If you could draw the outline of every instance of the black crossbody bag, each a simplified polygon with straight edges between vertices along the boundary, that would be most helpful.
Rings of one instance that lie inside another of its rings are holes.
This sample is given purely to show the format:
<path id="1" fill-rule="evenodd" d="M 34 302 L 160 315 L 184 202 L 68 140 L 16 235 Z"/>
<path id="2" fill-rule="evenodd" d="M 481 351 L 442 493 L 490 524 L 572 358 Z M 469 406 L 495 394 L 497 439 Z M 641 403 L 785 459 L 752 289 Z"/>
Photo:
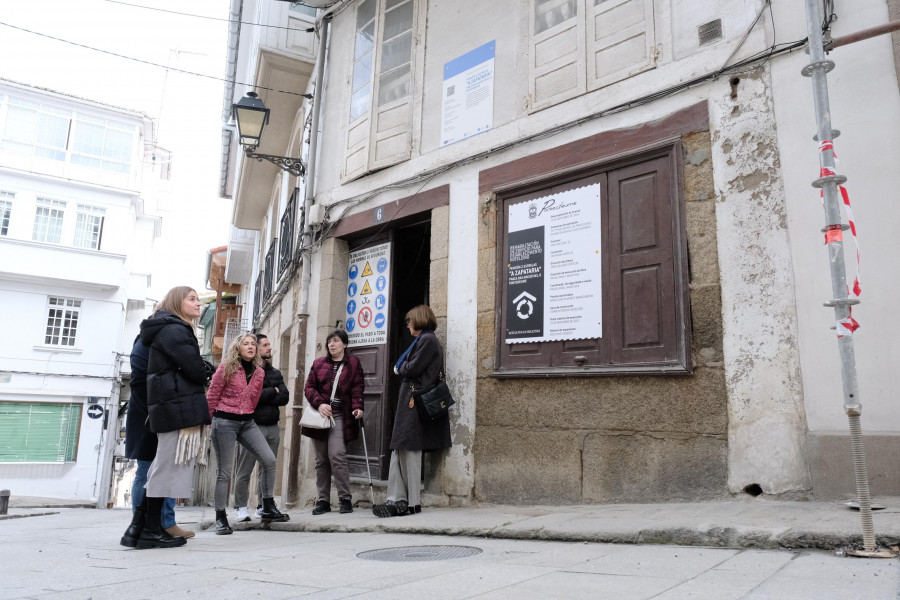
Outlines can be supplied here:
<path id="1" fill-rule="evenodd" d="M 447 415 L 450 407 L 455 404 L 455 400 L 451 396 L 450 391 L 442 372 L 440 378 L 435 386 L 428 390 L 423 392 L 416 392 L 414 385 L 413 388 L 413 397 L 421 419 L 424 421 L 435 421 Z"/>

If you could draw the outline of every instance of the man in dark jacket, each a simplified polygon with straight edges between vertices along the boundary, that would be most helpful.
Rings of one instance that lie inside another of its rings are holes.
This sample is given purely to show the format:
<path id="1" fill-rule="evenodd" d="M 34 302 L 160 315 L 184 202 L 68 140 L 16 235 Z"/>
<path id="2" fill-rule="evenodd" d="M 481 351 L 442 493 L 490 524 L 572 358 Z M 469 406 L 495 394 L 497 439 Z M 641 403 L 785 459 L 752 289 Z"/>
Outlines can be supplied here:
<path id="1" fill-rule="evenodd" d="M 272 349 L 269 339 L 263 334 L 257 334 L 257 344 L 259 355 L 264 361 L 264 377 L 263 388 L 253 418 L 266 439 L 273 453 L 277 456 L 280 439 L 279 421 L 281 414 L 280 408 L 289 402 L 289 393 L 280 371 L 271 365 Z M 236 521 L 243 522 L 252 520 L 247 510 L 249 494 L 249 483 L 253 469 L 257 462 L 254 456 L 238 444 L 234 487 L 235 507 L 237 511 Z M 256 516 L 258 519 L 262 504 L 261 497 L 258 497 L 257 512 Z M 262 481 L 260 481 L 256 490 L 262 490 Z M 261 468 L 259 477 L 262 478 Z"/>

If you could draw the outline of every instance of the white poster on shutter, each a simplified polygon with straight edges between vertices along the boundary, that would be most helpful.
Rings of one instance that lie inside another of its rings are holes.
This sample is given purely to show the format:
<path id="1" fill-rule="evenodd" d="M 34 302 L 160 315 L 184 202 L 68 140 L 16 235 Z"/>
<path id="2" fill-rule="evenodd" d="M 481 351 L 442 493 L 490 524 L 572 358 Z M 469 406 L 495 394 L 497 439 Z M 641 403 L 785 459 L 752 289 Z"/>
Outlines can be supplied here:
<path id="1" fill-rule="evenodd" d="M 387 309 L 390 283 L 390 261 L 391 243 L 386 243 L 356 251 L 350 253 L 350 265 L 348 271 L 346 314 L 346 329 L 349 339 L 349 347 L 386 344 L 388 319 Z"/>
<path id="2" fill-rule="evenodd" d="M 508 206 L 507 235 L 508 239 L 506 276 L 507 298 L 505 309 L 505 340 L 507 344 L 544 341 L 602 338 L 601 188 L 600 183 Z"/>

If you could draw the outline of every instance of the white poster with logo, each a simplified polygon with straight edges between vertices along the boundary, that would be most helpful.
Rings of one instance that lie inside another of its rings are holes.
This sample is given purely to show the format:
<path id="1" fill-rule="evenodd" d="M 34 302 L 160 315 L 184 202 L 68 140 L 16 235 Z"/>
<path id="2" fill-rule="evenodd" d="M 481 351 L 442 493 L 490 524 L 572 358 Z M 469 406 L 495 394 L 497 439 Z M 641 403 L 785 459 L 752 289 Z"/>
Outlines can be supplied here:
<path id="1" fill-rule="evenodd" d="M 507 344 L 543 341 L 602 338 L 601 224 L 600 183 L 508 206 L 507 232 L 508 236 L 507 293 L 505 316 L 505 340 Z"/>
<path id="2" fill-rule="evenodd" d="M 387 310 L 387 300 L 389 296 L 390 274 L 390 242 L 350 253 L 350 263 L 348 274 L 346 314 L 346 329 L 349 339 L 349 346 L 366 346 L 386 343 L 388 319 Z"/>
<path id="3" fill-rule="evenodd" d="M 493 123 L 493 103 L 495 42 L 491 41 L 445 64 L 443 76 L 441 124 L 441 147 L 446 146 L 490 130 Z"/>

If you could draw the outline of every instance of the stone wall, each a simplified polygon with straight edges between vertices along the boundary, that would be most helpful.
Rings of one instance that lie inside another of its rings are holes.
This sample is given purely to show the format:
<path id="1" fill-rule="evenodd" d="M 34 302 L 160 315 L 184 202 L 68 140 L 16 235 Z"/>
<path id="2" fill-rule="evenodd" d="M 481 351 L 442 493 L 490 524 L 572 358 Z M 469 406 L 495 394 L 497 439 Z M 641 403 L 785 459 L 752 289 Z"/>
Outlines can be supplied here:
<path id="1" fill-rule="evenodd" d="M 722 324 L 716 232 L 715 193 L 709 131 L 682 136 L 684 197 L 690 270 L 693 375 L 684 377 L 625 377 L 533 379 L 492 379 L 495 349 L 496 227 L 496 208 L 491 192 L 480 197 L 478 273 L 478 370 L 475 451 L 475 494 L 477 500 L 506 503 L 555 503 L 644 502 L 708 499 L 725 495 L 727 474 L 727 410 L 722 343 Z"/>

